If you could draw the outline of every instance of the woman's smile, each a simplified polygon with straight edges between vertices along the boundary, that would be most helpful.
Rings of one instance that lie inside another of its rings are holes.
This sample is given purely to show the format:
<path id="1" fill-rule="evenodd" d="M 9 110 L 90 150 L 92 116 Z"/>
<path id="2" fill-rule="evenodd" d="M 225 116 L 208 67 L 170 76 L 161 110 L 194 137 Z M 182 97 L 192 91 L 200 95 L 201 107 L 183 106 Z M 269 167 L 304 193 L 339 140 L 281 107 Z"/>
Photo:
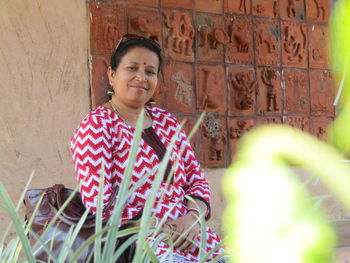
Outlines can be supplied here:
<path id="1" fill-rule="evenodd" d="M 140 90 L 146 90 L 147 92 L 148 88 L 147 87 L 139 85 L 130 85 L 129 87 Z"/>

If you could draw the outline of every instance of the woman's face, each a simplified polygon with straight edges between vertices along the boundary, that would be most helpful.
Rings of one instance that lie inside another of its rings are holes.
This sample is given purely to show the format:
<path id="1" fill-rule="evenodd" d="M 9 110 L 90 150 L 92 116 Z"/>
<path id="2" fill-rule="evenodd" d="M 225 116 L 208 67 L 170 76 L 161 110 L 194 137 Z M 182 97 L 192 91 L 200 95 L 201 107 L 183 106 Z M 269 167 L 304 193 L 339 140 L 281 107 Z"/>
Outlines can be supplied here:
<path id="1" fill-rule="evenodd" d="M 129 50 L 122 58 L 116 70 L 115 71 L 108 67 L 108 73 L 109 81 L 114 90 L 114 96 L 118 101 L 118 102 L 130 107 L 137 108 L 144 107 L 144 106 L 154 94 L 158 81 L 158 74 L 159 60 L 157 54 L 144 47 L 134 47 Z"/>

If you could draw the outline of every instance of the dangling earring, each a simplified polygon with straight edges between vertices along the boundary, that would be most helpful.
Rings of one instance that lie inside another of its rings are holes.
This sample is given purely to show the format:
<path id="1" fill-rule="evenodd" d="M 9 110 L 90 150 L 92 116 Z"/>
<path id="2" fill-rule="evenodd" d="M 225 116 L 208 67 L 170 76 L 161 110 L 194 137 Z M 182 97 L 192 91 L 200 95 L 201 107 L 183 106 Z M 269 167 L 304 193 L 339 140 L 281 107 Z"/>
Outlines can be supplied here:
<path id="1" fill-rule="evenodd" d="M 107 92 L 106 92 L 108 100 L 111 100 L 113 95 L 115 94 L 113 93 L 115 93 L 113 88 L 111 85 L 107 90 Z"/>
<path id="2" fill-rule="evenodd" d="M 150 98 L 150 100 L 145 104 L 149 106 L 153 106 L 157 103 L 156 102 L 154 98 Z"/>
<path id="3" fill-rule="evenodd" d="M 115 93 L 113 88 L 111 87 L 113 86 L 110 86 L 107 91 L 107 95 L 111 96 L 115 94 L 113 93 Z"/>

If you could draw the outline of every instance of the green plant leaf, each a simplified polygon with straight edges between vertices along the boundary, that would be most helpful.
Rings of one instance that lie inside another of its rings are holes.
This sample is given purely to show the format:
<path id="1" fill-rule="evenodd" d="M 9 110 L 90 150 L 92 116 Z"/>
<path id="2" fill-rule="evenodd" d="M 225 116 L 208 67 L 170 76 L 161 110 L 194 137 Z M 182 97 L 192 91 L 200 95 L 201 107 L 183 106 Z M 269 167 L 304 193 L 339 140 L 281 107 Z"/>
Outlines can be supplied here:
<path id="1" fill-rule="evenodd" d="M 27 260 L 31 263 L 35 263 L 35 260 L 32 254 L 32 251 L 27 237 L 24 232 L 22 225 L 15 208 L 10 197 L 9 196 L 2 182 L 0 182 L 0 196 L 4 203 L 6 210 L 10 217 L 13 223 L 20 240 L 21 240 Z"/>

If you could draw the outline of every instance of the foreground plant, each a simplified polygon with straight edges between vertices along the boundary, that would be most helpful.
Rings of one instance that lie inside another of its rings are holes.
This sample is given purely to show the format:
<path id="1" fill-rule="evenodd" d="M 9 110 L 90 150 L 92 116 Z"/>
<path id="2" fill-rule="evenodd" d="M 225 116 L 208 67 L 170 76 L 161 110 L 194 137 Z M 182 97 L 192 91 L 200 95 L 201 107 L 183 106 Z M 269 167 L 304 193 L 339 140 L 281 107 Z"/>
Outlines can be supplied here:
<path id="1" fill-rule="evenodd" d="M 94 263 L 105 262 L 115 263 L 128 246 L 137 241 L 137 245 L 133 262 L 159 262 L 153 252 L 153 248 L 161 241 L 166 239 L 171 248 L 174 246 L 170 235 L 166 233 L 160 233 L 160 228 L 155 229 L 151 226 L 150 217 L 155 197 L 167 166 L 171 150 L 175 142 L 176 135 L 159 166 L 157 174 L 149 197 L 146 203 L 141 220 L 140 227 L 133 227 L 123 230 L 118 230 L 121 220 L 121 216 L 125 205 L 130 195 L 147 180 L 149 175 L 144 177 L 136 183 L 129 189 L 131 175 L 135 161 L 138 147 L 141 135 L 144 112 L 142 112 L 136 125 L 136 130 L 126 171 L 118 193 L 118 200 L 114 208 L 112 215 L 105 225 L 102 220 L 102 198 L 99 194 L 96 216 L 95 233 L 89 238 L 77 249 L 73 250 L 72 248 L 78 233 L 81 229 L 89 211 L 87 209 L 77 224 L 71 227 L 62 245 L 62 249 L 58 254 L 54 252 L 52 247 L 55 236 L 60 235 L 59 230 L 56 225 L 59 221 L 60 216 L 77 190 L 76 188 L 71 195 L 58 211 L 54 218 L 50 221 L 44 233 L 40 236 L 32 231 L 31 226 L 40 201 L 33 213 L 33 217 L 26 222 L 23 221 L 18 213 L 18 211 L 24 195 L 30 183 L 31 179 L 29 181 L 16 208 L 14 206 L 4 186 L 0 183 L 0 205 L 9 215 L 18 235 L 6 245 L 4 241 L 6 237 L 7 233 L 5 233 L 0 246 L 0 262 L 19 262 L 19 255 L 24 253 L 25 261 L 30 263 L 39 262 L 34 257 L 41 251 L 46 252 L 49 257 L 48 261 L 60 263 L 65 262 L 76 262 L 91 244 L 94 248 L 87 260 L 93 259 Z M 205 251 L 205 236 L 203 236 L 200 251 L 200 262 L 205 262 L 215 250 L 211 251 Z M 116 247 L 117 239 L 126 236 L 130 236 L 121 246 Z M 189 136 L 189 140 L 199 125 L 204 116 L 204 113 L 199 119 Z M 28 233 L 37 240 L 36 245 L 31 246 L 27 237 Z M 204 235 L 206 226 L 203 216 L 198 219 L 202 227 Z M 100 189 L 101 194 L 104 186 L 103 180 L 101 180 Z M 153 243 L 151 248 L 148 237 L 152 237 Z M 187 233 L 181 233 L 183 236 Z M 172 178 L 169 176 L 168 181 Z M 187 198 L 191 201 L 190 197 Z"/>
<path id="2" fill-rule="evenodd" d="M 241 139 L 235 161 L 226 173 L 223 182 L 223 190 L 228 203 L 224 216 L 224 221 L 227 243 L 236 253 L 231 262 L 244 263 L 275 263 L 279 262 L 304 263 L 324 263 L 333 261 L 333 249 L 336 243 L 334 233 L 323 211 L 316 209 L 318 204 L 310 195 L 299 179 L 296 167 L 318 177 L 344 204 L 350 211 L 350 166 L 340 161 L 345 159 L 344 155 L 331 146 L 295 129 L 276 125 L 254 129 Z M 350 76 L 348 69 L 350 58 L 350 1 L 337 1 L 331 21 L 332 28 L 333 65 L 343 89 L 341 114 L 335 121 L 330 133 L 330 140 L 336 148 L 349 156 L 350 150 L 350 96 Z"/>

